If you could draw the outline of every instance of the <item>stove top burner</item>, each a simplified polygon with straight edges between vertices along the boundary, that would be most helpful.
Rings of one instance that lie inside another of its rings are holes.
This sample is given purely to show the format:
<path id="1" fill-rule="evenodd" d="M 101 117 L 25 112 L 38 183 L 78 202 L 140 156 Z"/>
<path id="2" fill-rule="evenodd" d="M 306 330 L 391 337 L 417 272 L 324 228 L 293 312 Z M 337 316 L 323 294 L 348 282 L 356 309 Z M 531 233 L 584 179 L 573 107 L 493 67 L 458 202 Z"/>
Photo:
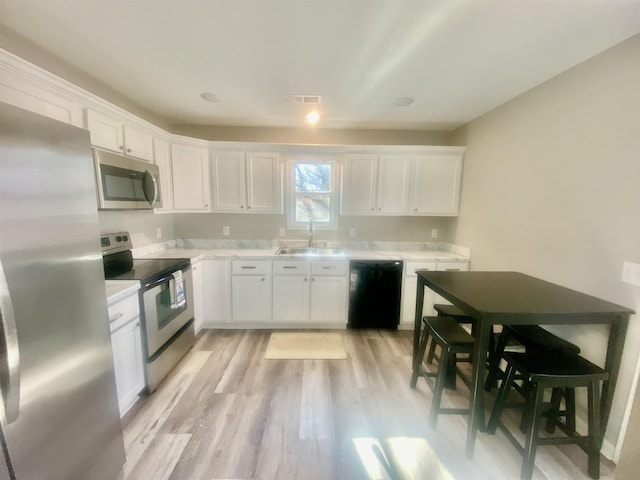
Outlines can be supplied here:
<path id="1" fill-rule="evenodd" d="M 147 284 L 166 276 L 178 270 L 182 270 L 190 265 L 190 259 L 186 258 L 158 259 L 133 259 L 131 248 L 131 242 L 129 232 L 119 232 L 114 234 L 106 234 L 101 237 L 105 278 L 109 280 L 137 280 L 144 284 Z"/>
<path id="2" fill-rule="evenodd" d="M 106 274 L 106 278 L 110 280 L 138 280 L 144 283 L 148 283 L 172 273 L 178 270 L 182 270 L 190 265 L 190 259 L 186 258 L 179 258 L 177 259 L 137 259 L 133 260 L 130 269 L 126 271 L 121 270 L 110 274 Z"/>

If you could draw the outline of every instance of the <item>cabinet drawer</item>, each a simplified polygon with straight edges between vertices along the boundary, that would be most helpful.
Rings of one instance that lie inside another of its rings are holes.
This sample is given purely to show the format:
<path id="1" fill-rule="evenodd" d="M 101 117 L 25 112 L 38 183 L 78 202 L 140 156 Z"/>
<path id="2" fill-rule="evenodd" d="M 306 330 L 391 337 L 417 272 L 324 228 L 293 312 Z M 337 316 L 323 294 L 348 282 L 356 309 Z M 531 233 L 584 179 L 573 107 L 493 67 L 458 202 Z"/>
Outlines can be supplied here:
<path id="1" fill-rule="evenodd" d="M 308 275 L 310 270 L 310 266 L 309 262 L 305 261 L 273 261 L 273 275 Z"/>
<path id="2" fill-rule="evenodd" d="M 469 271 L 469 262 L 438 262 L 437 269 L 439 271 Z"/>
<path id="3" fill-rule="evenodd" d="M 415 275 L 416 271 L 421 270 L 431 270 L 436 271 L 438 263 L 434 261 L 426 261 L 424 262 L 406 262 L 405 267 L 405 276 L 411 276 Z"/>
<path id="4" fill-rule="evenodd" d="M 316 261 L 311 264 L 311 271 L 312 275 L 332 275 L 336 276 L 348 274 L 348 263 L 345 261 Z"/>
<path id="5" fill-rule="evenodd" d="M 113 304 L 108 306 L 109 322 L 111 332 L 115 331 L 132 320 L 139 317 L 139 295 L 136 293 L 121 300 Z"/>
<path id="6" fill-rule="evenodd" d="M 267 275 L 271 273 L 271 261 L 241 260 L 233 260 L 232 263 L 232 274 L 237 275 Z"/>

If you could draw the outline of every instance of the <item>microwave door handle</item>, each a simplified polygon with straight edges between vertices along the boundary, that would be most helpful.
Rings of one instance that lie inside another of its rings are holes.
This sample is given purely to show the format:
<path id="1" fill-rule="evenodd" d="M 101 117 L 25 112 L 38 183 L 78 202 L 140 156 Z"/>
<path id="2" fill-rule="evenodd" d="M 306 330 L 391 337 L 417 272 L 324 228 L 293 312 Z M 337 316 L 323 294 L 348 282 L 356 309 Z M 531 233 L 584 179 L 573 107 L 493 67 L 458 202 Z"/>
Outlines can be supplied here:
<path id="1" fill-rule="evenodd" d="M 153 206 L 157 202 L 158 194 L 158 186 L 157 181 L 153 174 L 146 169 L 144 173 L 143 188 L 143 192 L 148 203 Z M 148 188 L 146 188 L 151 185 L 153 193 L 149 195 Z"/>
<path id="2" fill-rule="evenodd" d="M 1 369 L 3 378 L 0 379 L 2 387 L 2 395 L 4 402 L 4 407 L 7 423 L 11 423 L 17 420 L 19 413 L 20 383 L 20 356 L 15 315 L 3 267 L 0 260 L 0 314 L 1 326 L 0 340 L 5 344 L 1 347 L 4 352 L 4 358 L 0 359 L 5 365 Z"/>

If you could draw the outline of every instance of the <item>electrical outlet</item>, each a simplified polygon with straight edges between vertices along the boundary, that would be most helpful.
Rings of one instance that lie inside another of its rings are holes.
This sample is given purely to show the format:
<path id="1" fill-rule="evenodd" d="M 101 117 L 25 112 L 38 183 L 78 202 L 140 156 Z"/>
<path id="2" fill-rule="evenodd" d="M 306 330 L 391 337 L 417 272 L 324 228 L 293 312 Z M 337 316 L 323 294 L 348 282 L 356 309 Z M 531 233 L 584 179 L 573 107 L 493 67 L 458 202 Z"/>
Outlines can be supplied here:
<path id="1" fill-rule="evenodd" d="M 356 238 L 356 229 L 354 227 L 350 227 L 349 230 L 349 238 Z"/>
<path id="2" fill-rule="evenodd" d="M 433 228 L 431 231 L 431 238 L 438 238 L 438 230 L 437 228 Z"/>
<path id="3" fill-rule="evenodd" d="M 626 283 L 636 286 L 640 286 L 640 264 L 629 262 L 624 262 L 623 267 L 622 276 L 621 280 Z"/>
<path id="4" fill-rule="evenodd" d="M 229 236 L 230 234 L 230 227 L 228 226 L 223 226 L 223 236 Z"/>
<path id="5" fill-rule="evenodd" d="M 157 227 L 156 230 L 156 236 L 158 239 L 162 238 L 162 231 L 161 227 Z"/>
<path id="6" fill-rule="evenodd" d="M 279 235 L 282 239 L 283 238 L 286 236 L 286 229 L 284 227 L 280 227 L 279 230 Z"/>

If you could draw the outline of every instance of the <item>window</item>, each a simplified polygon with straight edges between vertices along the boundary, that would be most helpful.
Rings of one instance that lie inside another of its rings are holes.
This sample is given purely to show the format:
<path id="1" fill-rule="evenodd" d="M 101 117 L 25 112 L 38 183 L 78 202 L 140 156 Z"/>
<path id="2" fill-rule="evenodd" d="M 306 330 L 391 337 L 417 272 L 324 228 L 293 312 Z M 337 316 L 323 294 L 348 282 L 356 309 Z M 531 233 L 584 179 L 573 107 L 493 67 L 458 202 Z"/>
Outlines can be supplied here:
<path id="1" fill-rule="evenodd" d="M 336 184 L 337 170 L 335 162 L 327 162 L 304 160 L 306 161 L 292 161 L 290 170 L 291 186 L 291 197 L 288 222 L 290 228 L 306 228 L 311 220 L 315 227 L 323 228 L 335 228 L 337 207 Z"/>

